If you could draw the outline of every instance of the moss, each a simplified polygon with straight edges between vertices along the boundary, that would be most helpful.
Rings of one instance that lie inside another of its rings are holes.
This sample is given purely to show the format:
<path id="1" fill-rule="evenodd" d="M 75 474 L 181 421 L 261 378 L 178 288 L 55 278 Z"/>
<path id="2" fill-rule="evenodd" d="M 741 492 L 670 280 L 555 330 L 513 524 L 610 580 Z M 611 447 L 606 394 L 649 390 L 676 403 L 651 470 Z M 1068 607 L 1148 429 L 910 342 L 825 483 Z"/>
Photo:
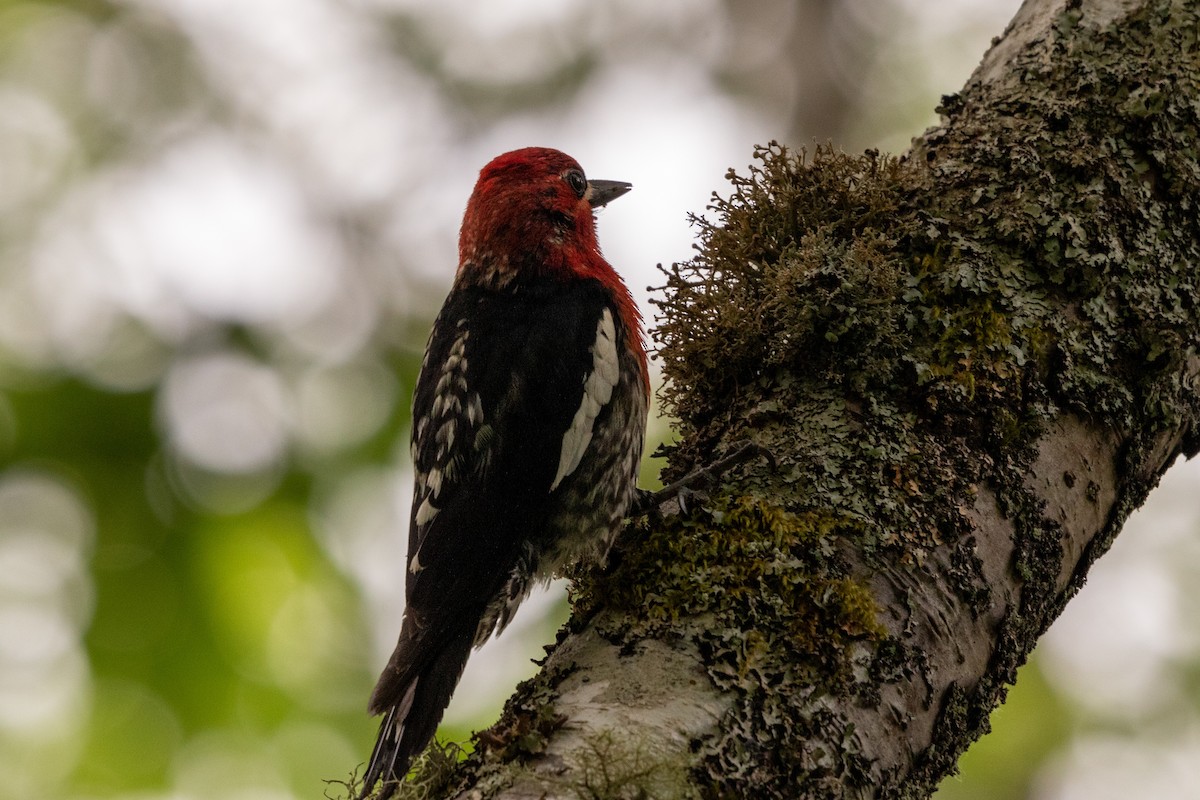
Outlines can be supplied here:
<path id="1" fill-rule="evenodd" d="M 601 605 L 625 621 L 620 627 L 600 630 L 613 641 L 628 646 L 644 637 L 689 637 L 698 644 L 708 675 L 716 686 L 737 696 L 736 711 L 721 723 L 722 737 L 702 746 L 702 764 L 692 776 L 702 795 L 752 796 L 768 787 L 783 789 L 803 779 L 862 773 L 861 765 L 848 753 L 818 753 L 803 745 L 818 724 L 807 709 L 816 692 L 842 697 L 875 692 L 870 645 L 887 637 L 873 595 L 847 571 L 837 553 L 839 540 L 862 538 L 861 524 L 851 516 L 833 513 L 791 513 L 773 504 L 745 496 L 719 499 L 686 517 L 675 517 L 627 531 L 607 573 L 578 576 L 574 597 L 577 619 L 587 618 Z M 778 741 L 798 742 L 794 750 L 775 746 Z M 744 774 L 747 760 L 755 763 L 753 775 Z M 727 776 L 740 772 L 740 780 L 730 783 Z M 694 626 L 696 619 L 705 620 L 702 630 Z"/>
<path id="2" fill-rule="evenodd" d="M 408 782 L 427 794 L 412 794 L 413 800 L 424 797 L 458 796 L 469 789 L 478 797 L 491 796 L 513 782 L 515 769 L 540 755 L 545 749 L 551 736 L 567 721 L 557 710 L 558 686 L 577 669 L 573 663 L 549 664 L 536 676 L 519 684 L 505 706 L 500 718 L 491 728 L 473 734 L 474 749 L 463 759 L 461 749 L 452 744 L 436 744 L 427 750 Z M 462 760 L 457 769 L 443 771 L 445 760 L 438 750 Z"/>
<path id="3" fill-rule="evenodd" d="M 394 787 L 393 800 L 429 800 L 444 796 L 445 791 L 454 785 L 459 777 L 457 769 L 465 754 L 458 743 L 435 741 L 416 760 L 407 779 Z M 361 789 L 361 783 L 358 775 L 354 775 L 347 781 L 325 781 L 328 787 L 324 795 L 329 800 L 357 798 Z M 371 796 L 379 796 L 384 790 L 384 784 L 379 784 Z M 336 793 L 331 795 L 332 787 L 340 787 Z"/>
<path id="4" fill-rule="evenodd" d="M 730 170 L 731 197 L 715 197 L 710 209 L 718 215 L 718 224 L 694 217 L 702 246 L 695 260 L 667 268 L 663 297 L 651 301 L 661 307 L 663 321 L 656 331 L 667 377 L 662 398 L 685 423 L 684 433 L 701 432 L 706 422 L 725 418 L 727 397 L 780 369 L 829 374 L 861 387 L 886 380 L 903 339 L 893 301 L 903 290 L 891 236 L 885 229 L 902 202 L 899 162 L 872 154 L 851 158 L 824 147 L 817 149 L 810 165 L 803 152 L 796 156 L 774 143 L 755 152 L 760 161 L 745 178 Z M 851 364 L 839 364 L 838 355 L 853 356 Z"/>
<path id="5" fill-rule="evenodd" d="M 809 741 L 837 741 L 841 720 L 823 717 L 812 697 L 850 692 L 869 699 L 872 680 L 859 681 L 850 667 L 859 651 L 875 682 L 921 674 L 923 655 L 862 626 L 857 643 L 839 620 L 856 620 L 853 586 L 863 586 L 838 554 L 851 553 L 855 569 L 928 569 L 935 551 L 950 556 L 934 565 L 973 615 L 987 607 L 991 597 L 972 543 L 971 509 L 979 487 L 987 487 L 1014 526 L 1020 601 L 1005 620 L 987 674 L 943 698 L 938 740 L 895 796 L 920 796 L 951 770 L 962 748 L 986 729 L 987 716 L 1033 645 L 1151 487 L 1134 480 L 1157 431 L 1200 427 L 1200 398 L 1184 367 L 1200 348 L 1200 83 L 1197 10 L 1163 0 L 1102 30 L 1080 28 L 1079 12 L 1063 12 L 1051 58 L 1019 54 L 1010 68 L 1021 86 L 1013 91 L 975 86 L 942 101 L 943 126 L 927 133 L 907 160 L 818 148 L 811 155 L 773 143 L 759 149 L 747 175 L 730 172 L 730 193 L 712 202 L 713 220 L 695 218 L 702 247 L 692 261 L 666 267 L 657 336 L 668 383 L 662 398 L 681 423 L 668 474 L 677 477 L 737 440 L 751 438 L 771 450 L 780 468 L 741 467 L 731 491 L 753 498 L 778 498 L 788 524 L 728 520 L 738 507 L 720 498 L 694 520 L 669 521 L 626 549 L 620 568 L 583 593 L 603 591 L 639 622 L 614 636 L 647 635 L 703 615 L 716 621 L 701 640 L 714 682 L 741 693 L 730 736 L 713 745 L 709 763 L 743 793 L 794 778 L 793 793 L 821 796 L 823 782 L 854 772 L 854 747 L 842 754 L 808 752 Z M 1068 413 L 1132 439 L 1117 467 L 1119 502 L 1104 532 L 1095 538 L 1065 591 L 1058 590 L 1063 534 L 1025 482 L 1046 424 Z M 802 676 L 809 698 L 778 696 L 769 680 Z"/>
<path id="6" fill-rule="evenodd" d="M 434 742 L 420 757 L 410 778 L 399 786 L 393 796 L 394 800 L 431 800 L 442 795 L 445 790 L 454 785 L 457 777 L 456 769 L 464 754 L 460 746 L 452 742 Z"/>

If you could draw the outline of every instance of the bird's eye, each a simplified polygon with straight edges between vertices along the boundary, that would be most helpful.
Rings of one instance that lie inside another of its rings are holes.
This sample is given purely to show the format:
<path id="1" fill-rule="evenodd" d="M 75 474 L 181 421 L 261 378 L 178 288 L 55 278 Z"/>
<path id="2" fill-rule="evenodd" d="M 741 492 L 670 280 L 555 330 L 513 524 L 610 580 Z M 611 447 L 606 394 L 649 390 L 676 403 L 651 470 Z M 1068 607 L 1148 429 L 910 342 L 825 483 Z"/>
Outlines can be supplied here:
<path id="1" fill-rule="evenodd" d="M 570 170 L 564 175 L 565 179 L 579 198 L 583 198 L 587 188 L 587 182 L 585 177 L 581 171 L 577 170 Z"/>

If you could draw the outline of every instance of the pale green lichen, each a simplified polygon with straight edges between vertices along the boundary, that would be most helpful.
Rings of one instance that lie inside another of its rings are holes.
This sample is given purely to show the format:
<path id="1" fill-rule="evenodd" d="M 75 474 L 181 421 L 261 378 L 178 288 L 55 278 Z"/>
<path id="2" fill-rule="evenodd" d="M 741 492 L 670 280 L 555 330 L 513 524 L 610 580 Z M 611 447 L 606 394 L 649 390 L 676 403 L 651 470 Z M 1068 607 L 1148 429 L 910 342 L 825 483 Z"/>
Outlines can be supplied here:
<path id="1" fill-rule="evenodd" d="M 773 504 L 746 497 L 713 500 L 686 517 L 677 516 L 627 531 L 611 571 L 579 577 L 575 595 L 577 617 L 585 618 L 599 605 L 623 621 L 618 627 L 597 629 L 617 644 L 629 645 L 640 639 L 686 637 L 696 643 L 712 683 L 733 697 L 738 712 L 722 721 L 720 739 L 705 744 L 700 764 L 692 769 L 693 788 L 705 797 L 735 789 L 720 778 L 760 743 L 758 755 L 772 762 L 756 774 L 753 790 L 791 785 L 816 775 L 862 774 L 862 766 L 851 752 L 820 755 L 805 745 L 816 721 L 800 711 L 813 696 L 814 689 L 836 696 L 874 695 L 875 684 L 864 656 L 887 636 L 872 594 L 849 574 L 834 552 L 838 538 L 861 536 L 857 521 L 839 514 L 792 514 Z M 790 741 L 795 746 L 776 751 L 767 742 Z"/>

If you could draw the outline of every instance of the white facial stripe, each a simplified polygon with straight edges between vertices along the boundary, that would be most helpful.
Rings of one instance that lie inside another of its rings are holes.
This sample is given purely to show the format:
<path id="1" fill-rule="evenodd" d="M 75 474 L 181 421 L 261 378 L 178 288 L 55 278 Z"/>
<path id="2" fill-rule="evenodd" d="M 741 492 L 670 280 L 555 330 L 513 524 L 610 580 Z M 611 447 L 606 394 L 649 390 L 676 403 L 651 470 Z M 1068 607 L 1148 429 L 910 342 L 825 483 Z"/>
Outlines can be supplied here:
<path id="1" fill-rule="evenodd" d="M 610 310 L 605 309 L 597 327 L 596 338 L 591 350 L 593 357 L 592 369 L 584 381 L 584 391 L 580 406 L 563 438 L 558 470 L 550 490 L 556 489 L 564 478 L 573 473 L 580 463 L 592 438 L 594 423 L 602 408 L 609 402 L 620 375 L 615 326 Z"/>

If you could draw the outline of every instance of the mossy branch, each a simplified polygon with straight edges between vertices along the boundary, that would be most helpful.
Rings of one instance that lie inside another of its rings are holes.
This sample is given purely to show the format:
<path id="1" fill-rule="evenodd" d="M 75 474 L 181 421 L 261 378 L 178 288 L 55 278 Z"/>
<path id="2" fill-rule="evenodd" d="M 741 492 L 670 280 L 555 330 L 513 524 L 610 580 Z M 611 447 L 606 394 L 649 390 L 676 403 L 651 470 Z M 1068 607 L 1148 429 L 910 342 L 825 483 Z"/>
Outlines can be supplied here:
<path id="1" fill-rule="evenodd" d="M 575 615 L 537 678 L 521 687 L 498 726 L 483 736 L 448 797 L 926 797 L 979 735 L 1022 661 L 1171 461 L 1200 447 L 1200 208 L 1200 9 L 1183 0 L 1029 0 L 962 93 L 942 98 L 942 121 L 900 158 L 764 146 L 748 174 L 730 173 L 731 193 L 712 202 L 713 221 L 696 218 L 701 247 L 695 260 L 665 268 L 657 336 L 668 382 L 662 397 L 680 421 L 669 474 L 676 478 L 747 438 L 770 450 L 778 467 L 748 461 L 694 513 L 631 524 L 605 573 L 576 576 Z"/>

